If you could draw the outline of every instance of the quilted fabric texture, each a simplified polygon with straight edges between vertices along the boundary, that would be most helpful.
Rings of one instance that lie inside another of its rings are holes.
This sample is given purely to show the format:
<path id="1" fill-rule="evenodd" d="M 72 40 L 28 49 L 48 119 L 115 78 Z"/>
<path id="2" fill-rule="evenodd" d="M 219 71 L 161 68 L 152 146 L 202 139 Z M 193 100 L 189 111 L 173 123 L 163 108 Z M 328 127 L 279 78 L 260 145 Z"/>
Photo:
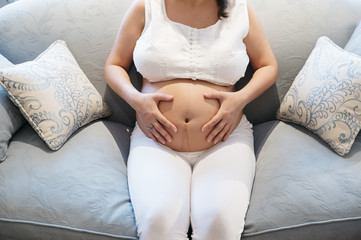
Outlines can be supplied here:
<path id="1" fill-rule="evenodd" d="M 9 141 L 14 133 L 22 126 L 25 121 L 20 112 L 14 104 L 10 101 L 6 92 L 2 86 L 0 86 L 0 163 L 6 159 L 6 153 Z M 0 54 L 0 69 L 8 67 L 14 65 Z"/>
<path id="2" fill-rule="evenodd" d="M 28 62 L 11 67 L 0 71 L 1 83 L 8 93 L 10 98 L 19 108 L 27 120 L 39 135 L 46 143 L 50 149 L 57 150 L 62 146 L 75 130 L 94 120 L 110 115 L 110 110 L 98 92 L 91 83 L 80 68 L 64 41 L 58 40 L 52 44 L 49 48 L 33 61 Z"/>
<path id="3" fill-rule="evenodd" d="M 281 103 L 293 81 L 302 68 L 313 48 L 318 38 L 322 36 L 328 36 L 338 45 L 342 47 L 346 44 L 355 28 L 356 24 L 361 18 L 361 1 L 353 0 L 343 0 L 342 3 L 338 0 L 325 0 L 321 1 L 309 0 L 279 0 L 275 1 L 255 0 L 248 0 L 248 2 L 255 10 L 261 21 L 267 37 L 273 50 L 279 65 L 279 76 L 277 80 L 277 87 Z"/>
<path id="4" fill-rule="evenodd" d="M 359 240 L 361 235 L 361 144 L 361 134 L 357 137 L 351 150 L 344 158 L 329 149 L 328 145 L 317 136 L 300 125 L 278 121 L 274 121 L 255 126 L 254 130 L 255 138 L 255 148 L 257 159 L 256 175 L 253 187 L 249 209 L 247 215 L 245 229 L 242 240 Z"/>
<path id="5" fill-rule="evenodd" d="M 57 151 L 51 151 L 32 128 L 27 123 L 14 135 L 8 149 L 8 159 L 0 164 L 0 239 L 16 239 L 47 240 L 51 239 L 76 240 L 125 240 L 136 239 L 136 226 L 132 207 L 129 197 L 127 185 L 127 172 L 125 163 L 128 155 L 131 129 L 117 123 L 101 120 L 93 122 L 82 128 L 78 129 L 63 147 Z"/>
<path id="6" fill-rule="evenodd" d="M 314 49 L 302 69 L 296 77 L 290 89 L 287 93 L 282 103 L 277 116 L 280 120 L 288 121 L 299 124 L 314 132 L 330 145 L 329 146 L 342 156 L 348 153 L 361 127 L 361 110 L 360 106 L 361 102 L 361 57 L 345 51 L 337 46 L 328 37 L 322 37 L 318 40 Z"/>
<path id="7" fill-rule="evenodd" d="M 1 21 L 0 28 L 0 52 L 9 59 L 12 63 L 16 64 L 35 59 L 45 49 L 56 40 L 61 39 L 65 41 L 71 47 L 71 51 L 83 71 L 101 95 L 104 95 L 106 84 L 103 75 L 105 62 L 114 43 L 121 21 L 127 10 L 133 2 L 132 0 L 109 0 L 105 1 L 93 0 L 28 0 L 26 1 L 17 1 L 0 9 L 0 17 Z"/>

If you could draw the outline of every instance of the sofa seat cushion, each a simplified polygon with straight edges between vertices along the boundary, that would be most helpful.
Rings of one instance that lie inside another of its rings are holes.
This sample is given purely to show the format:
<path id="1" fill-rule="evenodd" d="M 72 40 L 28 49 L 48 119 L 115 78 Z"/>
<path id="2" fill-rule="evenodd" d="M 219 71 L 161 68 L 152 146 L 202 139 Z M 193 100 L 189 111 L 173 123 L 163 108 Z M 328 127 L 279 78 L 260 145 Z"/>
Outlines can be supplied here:
<path id="1" fill-rule="evenodd" d="M 255 126 L 255 145 L 257 160 L 256 175 L 251 198 L 243 239 L 255 240 L 278 239 L 286 240 L 291 239 L 304 240 L 315 239 L 319 240 L 360 239 L 361 231 L 361 135 L 356 138 L 354 146 L 346 157 L 341 157 L 334 152 L 316 135 L 300 126 L 283 122 L 274 121 Z"/>
<path id="2" fill-rule="evenodd" d="M 32 128 L 26 123 L 14 136 L 9 145 L 7 161 L 0 164 L 0 239 L 95 239 L 99 240 L 108 239 L 136 239 L 135 221 L 128 193 L 126 174 L 126 162 L 129 146 L 130 129 L 120 124 L 108 121 L 97 121 L 78 130 L 59 151 L 51 151 Z"/>

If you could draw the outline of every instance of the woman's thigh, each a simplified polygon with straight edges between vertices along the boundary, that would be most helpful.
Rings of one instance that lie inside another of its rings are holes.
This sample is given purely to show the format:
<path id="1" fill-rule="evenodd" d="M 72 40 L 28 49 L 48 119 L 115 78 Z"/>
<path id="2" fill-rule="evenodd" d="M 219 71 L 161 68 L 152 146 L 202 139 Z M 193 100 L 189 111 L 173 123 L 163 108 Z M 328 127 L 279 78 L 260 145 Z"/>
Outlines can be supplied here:
<path id="1" fill-rule="evenodd" d="M 253 182 L 255 167 L 255 159 L 253 147 L 253 137 L 252 126 L 244 117 L 238 127 L 226 141 L 218 144 L 205 152 L 201 159 L 194 168 L 192 177 L 191 208 L 191 218 L 194 240 L 211 240 L 216 239 L 239 240 L 244 226 L 244 219 L 248 207 L 251 190 Z"/>
<path id="2" fill-rule="evenodd" d="M 166 239 L 186 239 L 188 229 L 190 222 L 190 191 L 191 169 L 188 163 L 170 149 L 153 142 L 154 141 L 136 131 L 132 138 L 128 162 L 128 180 L 130 195 L 136 217 L 138 232 L 140 239 L 155 239 L 159 240 Z"/>

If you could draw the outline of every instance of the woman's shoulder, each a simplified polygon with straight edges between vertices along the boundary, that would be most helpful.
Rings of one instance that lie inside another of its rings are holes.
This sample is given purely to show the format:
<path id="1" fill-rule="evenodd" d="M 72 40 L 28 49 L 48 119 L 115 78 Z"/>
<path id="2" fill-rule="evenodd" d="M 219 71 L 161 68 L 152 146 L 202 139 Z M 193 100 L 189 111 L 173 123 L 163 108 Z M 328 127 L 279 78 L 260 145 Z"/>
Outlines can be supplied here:
<path id="1" fill-rule="evenodd" d="M 247 10 L 247 5 L 248 7 L 247 0 L 228 0 L 227 3 L 226 12 L 228 12 L 228 15 L 236 14 L 236 15 L 243 11 Z"/>
<path id="2" fill-rule="evenodd" d="M 134 26 L 132 27 L 141 26 L 142 28 L 144 27 L 145 17 L 145 1 L 148 1 L 146 0 L 134 0 L 132 4 L 129 8 L 123 20 L 124 23 L 130 23 Z"/>
<path id="3" fill-rule="evenodd" d="M 243 21 L 242 22 L 244 21 L 244 17 L 248 18 L 248 5 L 247 0 L 228 0 L 226 10 L 229 20 L 230 21 L 236 22 L 238 25 L 239 21 Z"/>
<path id="4" fill-rule="evenodd" d="M 227 7 L 230 8 L 245 6 L 247 6 L 247 0 L 227 0 Z"/>
<path id="5" fill-rule="evenodd" d="M 135 13 L 144 15 L 145 11 L 145 1 L 149 1 L 147 0 L 135 0 L 132 5 L 131 10 L 132 8 L 134 12 L 135 10 Z"/>

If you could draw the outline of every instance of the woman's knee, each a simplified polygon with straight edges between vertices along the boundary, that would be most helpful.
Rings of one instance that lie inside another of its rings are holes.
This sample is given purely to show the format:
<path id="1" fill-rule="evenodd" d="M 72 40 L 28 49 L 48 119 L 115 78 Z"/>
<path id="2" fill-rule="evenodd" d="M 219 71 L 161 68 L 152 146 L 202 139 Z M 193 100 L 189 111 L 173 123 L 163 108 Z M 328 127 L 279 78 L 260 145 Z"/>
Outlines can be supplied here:
<path id="1" fill-rule="evenodd" d="M 138 233 L 141 240 L 183 240 L 187 239 L 187 231 L 190 223 L 189 220 L 189 211 L 185 212 L 181 207 L 174 206 L 173 210 L 171 207 L 159 206 L 152 209 L 148 209 L 147 213 L 143 214 L 142 219 L 137 219 Z"/>
<path id="2" fill-rule="evenodd" d="M 225 204 L 222 206 L 212 207 L 199 211 L 192 213 L 193 240 L 217 240 L 221 239 L 234 240 L 239 240 L 244 228 L 244 221 L 246 212 L 246 208 L 235 210 L 230 205 Z"/>
<path id="3" fill-rule="evenodd" d="M 149 240 L 154 239 L 166 239 L 167 235 L 167 233 L 169 233 L 171 229 L 169 218 L 165 213 L 160 212 L 156 212 L 151 215 L 149 215 L 143 219 L 138 224 L 138 234 L 140 238 L 141 239 L 145 239 Z"/>

